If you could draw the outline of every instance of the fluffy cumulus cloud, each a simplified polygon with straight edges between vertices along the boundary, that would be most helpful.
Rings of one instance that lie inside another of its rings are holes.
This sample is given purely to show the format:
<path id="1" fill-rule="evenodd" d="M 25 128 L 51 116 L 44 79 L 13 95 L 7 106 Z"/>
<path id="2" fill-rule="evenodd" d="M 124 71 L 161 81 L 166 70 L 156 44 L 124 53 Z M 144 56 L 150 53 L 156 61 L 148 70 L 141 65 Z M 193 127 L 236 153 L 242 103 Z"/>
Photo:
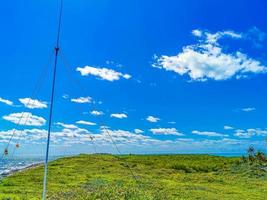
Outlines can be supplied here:
<path id="1" fill-rule="evenodd" d="M 242 130 L 244 129 L 239 129 L 235 130 L 235 134 L 234 135 L 240 138 L 251 138 L 253 136 L 267 136 L 267 129 L 259 129 L 249 128 L 251 129 Z"/>
<path id="2" fill-rule="evenodd" d="M 112 130 L 107 127 L 101 128 L 99 133 L 95 133 L 93 134 L 86 129 L 82 129 L 78 127 L 72 127 L 68 128 L 63 126 L 61 130 L 51 132 L 51 142 L 54 144 L 63 145 L 70 144 L 68 145 L 75 144 L 86 144 L 94 142 L 94 144 L 101 145 L 102 149 L 104 145 L 112 146 L 112 143 L 115 142 L 118 144 L 137 145 L 144 145 L 153 144 L 157 145 L 164 144 L 168 144 L 172 141 L 163 141 L 154 139 L 148 136 L 145 136 L 141 134 L 136 134 L 129 131 L 120 129 L 116 130 Z M 13 139 L 16 140 L 16 139 L 25 140 L 25 142 L 30 142 L 31 144 L 34 142 L 37 144 L 45 142 L 47 135 L 47 130 L 41 129 L 31 129 L 17 130 L 13 129 L 15 130 L 0 131 L 0 142 L 7 141 L 14 132 L 15 132 Z M 63 125 L 67 124 L 62 123 Z"/>
<path id="3" fill-rule="evenodd" d="M 200 135 L 201 136 L 216 137 L 229 137 L 227 136 L 229 135 L 220 133 L 209 131 L 201 131 L 196 130 L 192 131 L 192 134 Z"/>
<path id="4" fill-rule="evenodd" d="M 80 97 L 78 98 L 73 98 L 72 97 L 71 102 L 83 104 L 84 103 L 91 103 L 92 99 L 91 97 Z"/>
<path id="5" fill-rule="evenodd" d="M 179 153 L 197 152 L 201 151 L 210 152 L 221 152 L 228 148 L 232 150 L 241 151 L 239 149 L 246 150 L 249 145 L 263 145 L 263 141 L 252 141 L 240 139 L 224 138 L 214 139 L 198 138 L 200 139 L 184 138 L 177 138 L 172 140 L 166 139 L 156 139 L 152 136 L 148 136 L 120 129 L 113 130 L 108 127 L 101 127 L 99 131 L 94 133 L 89 132 L 87 129 L 71 126 L 71 124 L 61 123 L 61 129 L 51 132 L 51 147 L 60 147 L 67 146 L 78 147 L 73 145 L 79 145 L 80 148 L 75 148 L 79 154 L 84 147 L 88 150 L 95 148 L 96 152 L 110 152 L 119 153 L 113 150 L 114 141 L 118 145 L 119 149 L 122 153 L 147 152 L 155 153 L 156 152 L 167 152 L 171 151 Z M 0 142 L 7 142 L 11 135 L 15 132 L 13 139 L 16 140 L 25 141 L 22 143 L 26 145 L 39 144 L 43 144 L 46 142 L 47 134 L 47 130 L 34 128 L 35 129 L 23 129 L 19 130 L 15 129 L 0 131 Z M 165 134 L 167 133 L 165 132 L 174 133 L 176 132 L 170 128 L 172 130 L 166 131 L 157 130 L 157 134 L 159 132 Z M 265 134 L 262 129 L 260 133 L 258 129 L 258 134 Z"/>
<path id="6" fill-rule="evenodd" d="M 93 115 L 98 116 L 103 115 L 105 114 L 101 111 L 94 110 L 90 112 L 92 116 Z"/>
<path id="7" fill-rule="evenodd" d="M 201 31 L 197 29 L 196 29 L 192 31 L 192 34 L 197 37 L 201 37 L 202 35 L 202 31 Z"/>
<path id="8" fill-rule="evenodd" d="M 56 132 L 52 132 L 51 136 L 53 137 L 54 141 L 68 141 L 72 140 L 72 142 L 78 141 L 82 138 L 90 138 L 90 135 L 88 134 L 92 134 L 86 129 L 84 129 L 77 127 L 75 128 L 64 128 L 61 130 Z"/>
<path id="9" fill-rule="evenodd" d="M 102 68 L 97 68 L 89 66 L 86 66 L 82 68 L 80 67 L 79 67 L 75 70 L 80 72 L 82 76 L 88 76 L 90 75 L 98 77 L 102 79 L 102 80 L 113 81 L 119 80 L 120 78 L 129 79 L 132 77 L 128 74 L 124 74 L 120 72 L 118 72 L 112 69 Z"/>
<path id="10" fill-rule="evenodd" d="M 79 143 L 82 139 L 90 141 L 91 135 L 91 134 L 87 129 L 83 129 L 78 127 L 73 128 L 75 127 L 67 128 L 62 126 L 62 127 L 63 128 L 58 131 L 52 131 L 51 134 L 51 140 L 53 144 L 57 143 L 60 145 Z M 45 142 L 47 137 L 47 130 L 34 128 L 35 129 L 23 129 L 19 130 L 15 129 L 4 131 L 0 131 L 0 141 L 4 139 L 8 139 L 12 134 L 14 140 L 24 140 L 28 143 L 33 144 L 33 143 L 38 144 Z"/>
<path id="11" fill-rule="evenodd" d="M 34 128 L 35 129 L 21 129 L 23 130 L 13 129 L 5 131 L 0 131 L 0 141 L 7 140 L 9 140 L 12 135 L 13 135 L 12 139 L 21 141 L 22 140 L 27 140 L 24 142 L 30 142 L 38 140 L 43 139 L 46 137 L 47 137 L 47 130 Z"/>
<path id="12" fill-rule="evenodd" d="M 77 124 L 88 125 L 92 126 L 96 125 L 96 123 L 82 120 L 80 120 L 76 122 Z"/>
<path id="13" fill-rule="evenodd" d="M 178 132 L 176 128 L 153 128 L 155 129 L 150 129 L 151 132 L 156 135 L 156 134 L 165 135 L 171 135 L 181 136 L 185 135 L 183 134 L 179 132 Z"/>
<path id="14" fill-rule="evenodd" d="M 33 109 L 40 109 L 47 108 L 47 102 L 38 100 L 37 99 L 27 98 L 20 98 L 19 100 L 26 108 Z"/>
<path id="15" fill-rule="evenodd" d="M 123 113 L 122 113 L 115 113 L 110 115 L 111 117 L 121 119 L 129 117 L 125 114 Z"/>
<path id="16" fill-rule="evenodd" d="M 21 113 L 12 113 L 8 115 L 3 116 L 3 120 L 4 119 L 13 123 L 22 125 L 33 126 L 41 126 L 45 125 L 46 121 L 43 117 L 38 116 L 31 114 L 33 113 L 27 112 L 23 112 Z"/>
<path id="17" fill-rule="evenodd" d="M 134 133 L 131 132 L 126 130 L 120 130 L 122 129 L 117 130 L 105 129 L 101 129 L 101 130 L 100 134 L 94 134 L 94 139 L 98 144 L 102 144 L 104 145 L 108 143 L 113 143 L 112 141 L 116 142 L 117 144 L 126 145 L 127 145 L 127 147 L 131 146 L 131 145 L 140 147 L 138 149 L 144 148 L 148 147 L 151 148 L 156 146 L 158 148 L 162 146 L 167 147 L 169 147 L 169 145 L 174 145 L 175 147 L 177 143 L 176 141 L 168 140 L 162 140 L 156 139 L 152 137 Z"/>
<path id="18" fill-rule="evenodd" d="M 157 122 L 161 119 L 153 116 L 149 116 L 145 119 L 148 121 L 154 123 L 155 123 Z"/>
<path id="19" fill-rule="evenodd" d="M 171 56 L 165 55 L 159 56 L 155 56 L 156 62 L 153 66 L 168 71 L 172 71 L 180 75 L 188 75 L 192 81 L 206 81 L 210 79 L 213 80 L 224 80 L 234 78 L 238 79 L 247 77 L 251 74 L 259 74 L 267 72 L 267 67 L 265 66 L 259 61 L 249 57 L 245 54 L 240 51 L 228 52 L 230 53 L 225 52 L 223 46 L 219 44 L 219 40 L 223 38 L 237 39 L 248 38 L 242 33 L 238 33 L 231 31 L 223 31 L 212 33 L 206 31 L 198 30 L 193 30 L 193 35 L 199 39 L 197 44 L 192 45 L 184 46 L 181 52 L 176 55 Z"/>
<path id="20" fill-rule="evenodd" d="M 13 105 L 13 102 L 11 101 L 0 97 L 0 102 L 8 105 L 11 106 Z"/>
<path id="21" fill-rule="evenodd" d="M 150 137 L 139 134 L 136 134 L 129 131 L 123 130 L 113 130 L 106 128 L 105 129 L 101 129 L 101 133 L 97 135 L 94 135 L 96 139 L 101 140 L 101 139 L 105 141 L 109 141 L 113 140 L 117 142 L 130 143 L 136 142 L 139 141 L 144 141 L 148 139 L 150 139 Z"/>

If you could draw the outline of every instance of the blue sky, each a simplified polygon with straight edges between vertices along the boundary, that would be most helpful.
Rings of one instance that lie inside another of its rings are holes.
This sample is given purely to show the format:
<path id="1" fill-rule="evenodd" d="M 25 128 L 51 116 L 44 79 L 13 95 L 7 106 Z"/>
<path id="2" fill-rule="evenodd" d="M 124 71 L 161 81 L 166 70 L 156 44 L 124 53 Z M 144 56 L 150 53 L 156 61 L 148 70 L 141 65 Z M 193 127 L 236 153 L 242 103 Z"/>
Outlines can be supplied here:
<path id="1" fill-rule="evenodd" d="M 123 153 L 243 153 L 250 144 L 259 149 L 264 150 L 264 139 L 267 134 L 266 118 L 267 82 L 267 27 L 264 21 L 266 1 L 198 1 L 194 0 L 142 1 L 111 1 L 106 0 L 92 1 L 76 1 L 64 0 L 60 56 L 57 80 L 51 151 L 55 154 L 93 152 L 94 147 L 89 136 L 93 136 L 98 152 L 116 152 L 110 140 L 109 132 Z M 0 78 L 0 113 L 1 117 L 0 146 L 4 147 L 15 129 L 14 139 L 11 144 L 12 149 L 17 142 L 21 144 L 20 152 L 30 154 L 44 153 L 51 81 L 52 55 L 56 36 L 58 5 L 55 1 L 15 1 L 3 3 L 0 9 L 1 39 L 0 60 L 1 69 Z M 33 95 L 34 88 L 41 75 L 40 89 Z M 23 116 L 21 124 L 17 125 L 19 117 Z M 47 69 L 47 74 L 42 74 L 43 69 Z"/>

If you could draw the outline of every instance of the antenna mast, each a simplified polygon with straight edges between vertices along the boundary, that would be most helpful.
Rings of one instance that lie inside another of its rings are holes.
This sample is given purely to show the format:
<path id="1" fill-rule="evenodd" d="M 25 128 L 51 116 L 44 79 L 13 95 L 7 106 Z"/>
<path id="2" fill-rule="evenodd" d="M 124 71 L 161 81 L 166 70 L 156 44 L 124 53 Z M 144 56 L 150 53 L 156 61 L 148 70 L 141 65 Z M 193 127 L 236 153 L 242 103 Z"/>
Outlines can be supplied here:
<path id="1" fill-rule="evenodd" d="M 49 117 L 48 132 L 46 149 L 46 153 L 44 169 L 43 189 L 42 200 L 46 200 L 47 182 L 48 167 L 49 153 L 50 138 L 51 132 L 52 118 L 53 114 L 54 98 L 55 88 L 56 80 L 57 66 L 58 60 L 59 46 L 60 38 L 61 22 L 62 14 L 63 0 L 61 0 L 60 3 L 60 9 L 58 25 L 56 42 L 55 51 L 55 55 L 53 72 L 53 76 L 51 92 L 51 96 L 50 103 L 51 101 L 50 108 Z"/>

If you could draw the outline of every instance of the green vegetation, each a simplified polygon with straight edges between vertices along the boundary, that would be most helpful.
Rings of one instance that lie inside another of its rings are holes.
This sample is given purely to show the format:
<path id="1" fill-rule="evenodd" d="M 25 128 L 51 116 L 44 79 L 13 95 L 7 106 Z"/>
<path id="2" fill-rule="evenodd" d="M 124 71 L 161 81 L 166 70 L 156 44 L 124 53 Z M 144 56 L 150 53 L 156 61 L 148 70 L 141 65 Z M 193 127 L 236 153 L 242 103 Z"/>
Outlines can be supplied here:
<path id="1" fill-rule="evenodd" d="M 261 160 L 253 153 L 254 159 L 248 158 L 229 158 L 214 156 L 200 155 L 130 155 L 117 157 L 112 155 L 82 155 L 59 159 L 50 163 L 49 169 L 48 190 L 48 199 L 61 200 L 92 200 L 118 200 L 128 199 L 135 200 L 170 200 L 174 199 L 189 200 L 193 199 L 204 200 L 224 199 L 231 200 L 239 199 L 262 200 L 266 199 L 267 193 L 267 173 L 265 170 L 266 161 Z M 42 184 L 43 166 L 34 168 L 17 173 L 4 179 L 0 184 L 0 199 L 5 200 L 12 199 L 40 199 L 42 190 Z M 135 175 L 136 181 L 127 167 L 129 165 Z"/>

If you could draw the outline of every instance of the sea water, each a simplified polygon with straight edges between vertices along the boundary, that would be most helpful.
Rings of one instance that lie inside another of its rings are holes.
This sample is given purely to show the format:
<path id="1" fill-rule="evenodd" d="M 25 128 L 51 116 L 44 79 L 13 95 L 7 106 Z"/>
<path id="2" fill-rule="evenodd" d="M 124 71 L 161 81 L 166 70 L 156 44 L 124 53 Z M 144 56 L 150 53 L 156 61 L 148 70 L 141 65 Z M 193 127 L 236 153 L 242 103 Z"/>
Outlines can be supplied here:
<path id="1" fill-rule="evenodd" d="M 39 163 L 41 163 L 43 159 L 39 157 L 23 158 L 14 158 L 10 159 L 7 157 L 0 161 L 0 175 L 1 177 L 6 176 L 13 172 L 18 171 L 31 166 L 32 165 Z"/>
<path id="2" fill-rule="evenodd" d="M 0 178 L 3 177 L 4 177 L 14 172 L 19 171 L 26 168 L 30 167 L 37 164 L 41 164 L 44 163 L 45 158 L 44 155 L 26 155 L 28 156 L 16 157 L 11 158 L 9 157 L 5 157 L 1 160 L 0 161 Z M 56 155 L 58 156 L 51 156 L 49 157 L 49 161 L 50 161 L 66 156 L 60 155 Z"/>

